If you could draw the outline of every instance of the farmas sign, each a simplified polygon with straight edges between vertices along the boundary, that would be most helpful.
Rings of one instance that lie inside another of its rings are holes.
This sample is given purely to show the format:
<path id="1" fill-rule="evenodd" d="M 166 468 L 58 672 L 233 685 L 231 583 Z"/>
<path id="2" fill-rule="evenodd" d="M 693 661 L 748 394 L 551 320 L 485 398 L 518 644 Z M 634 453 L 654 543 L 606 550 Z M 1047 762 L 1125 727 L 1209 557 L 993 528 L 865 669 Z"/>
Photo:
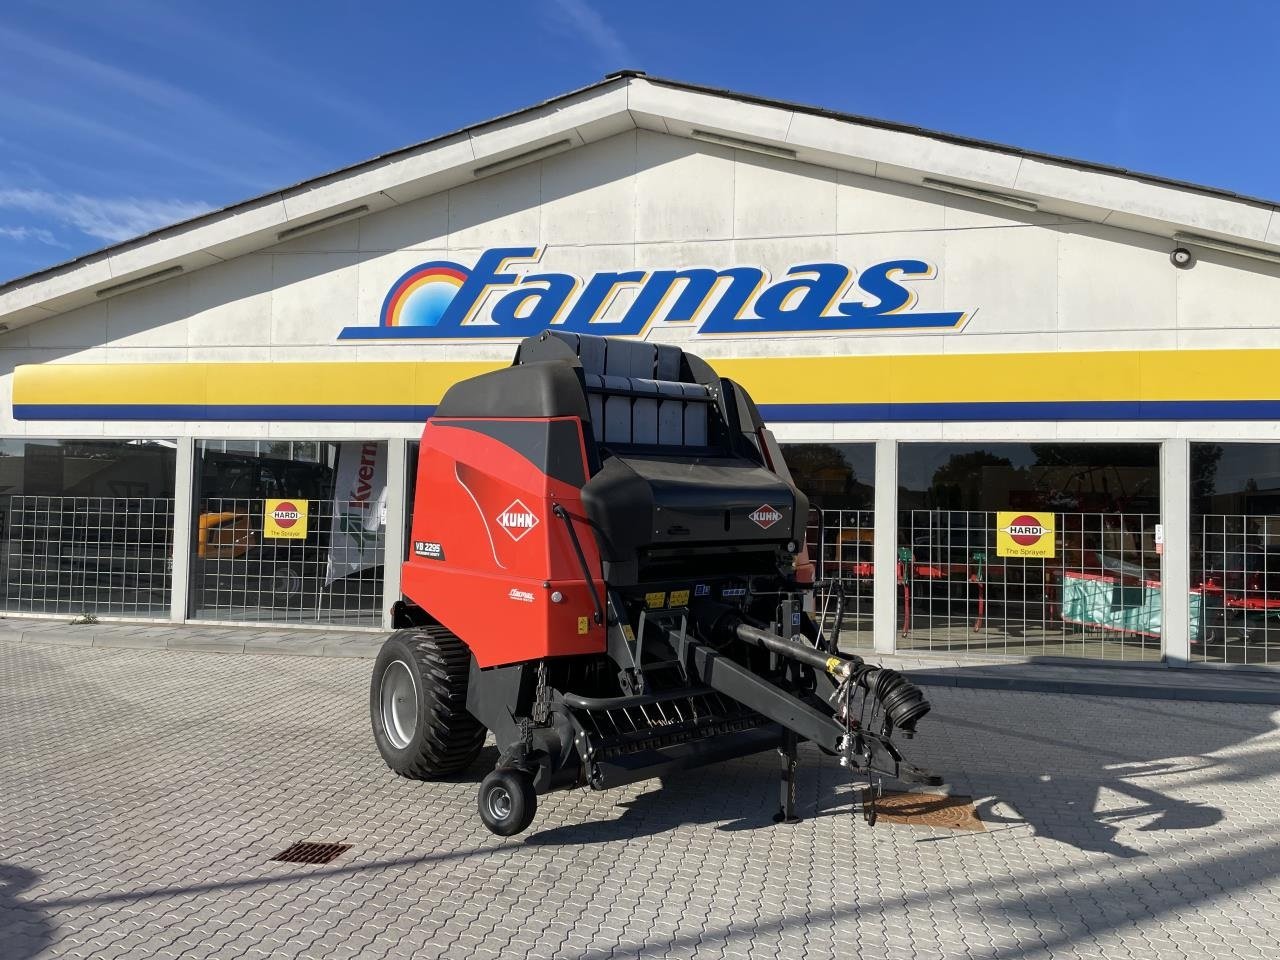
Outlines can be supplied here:
<path id="1" fill-rule="evenodd" d="M 936 267 L 922 260 L 906 259 L 879 262 L 858 272 L 839 263 L 794 264 L 778 279 L 759 266 L 609 271 L 598 272 L 588 277 L 536 270 L 542 251 L 534 246 L 486 249 L 471 267 L 453 261 L 432 261 L 416 266 L 393 283 L 382 304 L 378 325 L 345 327 L 338 339 L 512 339 L 535 335 L 547 328 L 604 335 L 642 337 L 653 323 L 696 324 L 697 334 L 837 333 L 895 330 L 960 328 L 972 312 L 913 312 L 917 297 L 913 285 L 937 277 Z M 624 289 L 635 294 L 620 320 L 600 318 Z"/>

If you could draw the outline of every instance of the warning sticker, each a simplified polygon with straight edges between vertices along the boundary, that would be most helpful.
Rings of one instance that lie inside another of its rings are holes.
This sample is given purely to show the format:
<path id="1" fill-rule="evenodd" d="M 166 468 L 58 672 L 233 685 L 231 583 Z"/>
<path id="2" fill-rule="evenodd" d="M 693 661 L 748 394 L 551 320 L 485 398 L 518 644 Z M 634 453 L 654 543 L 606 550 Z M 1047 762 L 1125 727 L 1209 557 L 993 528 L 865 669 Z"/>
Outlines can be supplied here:
<path id="1" fill-rule="evenodd" d="M 672 590 L 670 596 L 670 606 L 675 607 L 687 606 L 689 601 L 690 592 L 687 590 Z"/>
<path id="2" fill-rule="evenodd" d="M 577 631 L 578 635 L 586 635 L 589 631 L 589 618 L 585 616 L 577 617 Z"/>
<path id="3" fill-rule="evenodd" d="M 305 539 L 307 535 L 309 501 L 300 499 L 266 499 L 264 503 L 264 527 L 263 534 L 264 538 L 283 539 Z"/>
<path id="4" fill-rule="evenodd" d="M 666 593 L 661 591 L 646 593 L 645 598 L 646 607 L 649 609 L 662 609 L 666 604 Z"/>
<path id="5" fill-rule="evenodd" d="M 1051 559 L 1055 557 L 1055 515 L 1051 513 L 1028 513 L 1007 511 L 997 513 L 996 550 L 997 556 L 1002 557 Z"/>

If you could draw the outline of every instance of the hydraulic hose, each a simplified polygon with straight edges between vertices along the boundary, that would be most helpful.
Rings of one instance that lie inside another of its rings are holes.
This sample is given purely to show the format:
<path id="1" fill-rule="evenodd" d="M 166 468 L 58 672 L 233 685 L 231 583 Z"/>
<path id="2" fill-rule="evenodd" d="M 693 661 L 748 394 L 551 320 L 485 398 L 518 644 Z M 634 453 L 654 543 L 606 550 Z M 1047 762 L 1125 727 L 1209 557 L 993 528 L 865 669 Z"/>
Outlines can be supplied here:
<path id="1" fill-rule="evenodd" d="M 808 645 L 792 641 L 744 623 L 738 623 L 734 632 L 739 639 L 752 645 L 758 646 L 828 673 L 840 680 L 848 679 L 852 674 L 855 667 L 854 662 L 826 653 Z"/>
<path id="2" fill-rule="evenodd" d="M 915 733 L 916 723 L 931 711 L 931 706 L 919 688 L 898 671 L 883 667 L 872 667 L 864 665 L 854 672 L 852 682 L 866 691 L 868 696 L 879 703 L 889 721 L 910 736 Z"/>
<path id="3" fill-rule="evenodd" d="M 917 722 L 930 712 L 931 706 L 920 689 L 899 672 L 889 668 L 868 665 L 859 657 L 845 657 L 827 653 L 803 643 L 790 640 L 745 622 L 740 614 L 727 608 L 718 608 L 710 617 L 710 636 L 722 638 L 735 637 L 745 643 L 759 647 L 826 672 L 842 684 L 850 683 L 864 690 L 869 698 L 878 703 L 889 723 L 909 736 L 914 734 Z"/>

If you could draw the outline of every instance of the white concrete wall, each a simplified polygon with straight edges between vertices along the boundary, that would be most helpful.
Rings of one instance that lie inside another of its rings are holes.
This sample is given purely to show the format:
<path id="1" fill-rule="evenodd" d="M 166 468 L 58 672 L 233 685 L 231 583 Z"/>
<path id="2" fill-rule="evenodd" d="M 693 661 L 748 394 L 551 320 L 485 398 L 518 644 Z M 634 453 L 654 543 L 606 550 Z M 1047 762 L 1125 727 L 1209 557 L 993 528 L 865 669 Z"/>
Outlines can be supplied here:
<path id="1" fill-rule="evenodd" d="M 697 342 L 697 350 L 712 359 L 725 356 L 1274 347 L 1280 266 L 1202 250 L 1193 270 L 1176 270 L 1168 261 L 1170 242 L 1117 228 L 1015 210 L 846 171 L 838 171 L 634 129 L 545 161 L 477 181 L 0 335 L 0 435 L 305 436 L 413 436 L 414 425 L 24 423 L 12 420 L 11 369 L 22 363 L 302 360 L 507 359 L 512 343 L 338 342 L 337 332 L 346 325 L 375 323 L 387 287 L 406 270 L 433 257 L 469 263 L 483 248 L 502 245 L 546 245 L 542 266 L 582 274 L 634 267 L 760 265 L 778 275 L 795 262 L 837 260 L 858 269 L 885 259 L 911 257 L 935 263 L 937 279 L 914 282 L 920 309 L 975 310 L 964 331 L 881 335 L 696 338 L 689 327 L 654 327 L 651 337 Z M 1274 438 L 1276 428 L 1266 424 L 1146 424 L 1092 426 L 919 424 L 894 428 L 900 439 L 1010 439 L 1053 436 L 1216 436 Z M 875 426 L 815 424 L 783 426 L 787 438 L 871 438 L 885 433 Z M 623 295 L 607 316 L 617 317 L 630 300 Z"/>

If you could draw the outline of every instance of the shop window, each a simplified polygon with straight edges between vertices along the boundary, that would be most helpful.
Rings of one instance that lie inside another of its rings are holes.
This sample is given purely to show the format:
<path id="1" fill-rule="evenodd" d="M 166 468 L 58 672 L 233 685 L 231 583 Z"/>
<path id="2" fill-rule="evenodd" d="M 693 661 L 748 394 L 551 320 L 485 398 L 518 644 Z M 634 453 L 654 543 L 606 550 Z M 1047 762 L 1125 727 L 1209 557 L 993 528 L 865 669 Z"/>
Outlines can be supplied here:
<path id="1" fill-rule="evenodd" d="M 806 539 L 811 558 L 816 562 L 819 587 L 817 594 L 817 611 L 825 631 L 834 629 L 840 613 L 840 646 L 869 649 L 872 645 L 874 490 L 874 443 L 791 443 L 781 446 L 795 483 L 811 501 Z"/>
<path id="2" fill-rule="evenodd" d="M 201 441 L 197 447 L 197 485 L 191 573 L 191 604 L 194 617 L 227 621 L 321 623 L 377 626 L 381 623 L 387 490 L 387 444 L 383 441 L 218 441 Z"/>
<path id="3" fill-rule="evenodd" d="M 404 512 L 404 532 L 403 541 L 406 546 L 406 557 L 412 550 L 412 524 L 416 502 L 418 464 L 421 442 L 414 439 L 406 444 L 406 461 L 405 492 L 406 508 Z"/>
<path id="4" fill-rule="evenodd" d="M 1280 663 L 1280 443 L 1192 443 L 1191 448 L 1191 573 L 1192 595 L 1190 633 L 1192 658 L 1204 662 L 1267 664 Z"/>
<path id="5" fill-rule="evenodd" d="M 4 610 L 18 612 L 123 617 L 169 617 L 176 459 L 173 440 L 0 440 L 0 574 L 4 581 Z"/>
<path id="6" fill-rule="evenodd" d="M 1156 541 L 1159 516 L 1159 450 L 1156 444 L 1096 444 L 1082 443 L 976 444 L 910 443 L 899 446 L 900 502 L 897 583 L 899 648 L 1004 655 L 1052 655 L 1095 658 L 1158 659 L 1161 655 L 1161 551 Z"/>

